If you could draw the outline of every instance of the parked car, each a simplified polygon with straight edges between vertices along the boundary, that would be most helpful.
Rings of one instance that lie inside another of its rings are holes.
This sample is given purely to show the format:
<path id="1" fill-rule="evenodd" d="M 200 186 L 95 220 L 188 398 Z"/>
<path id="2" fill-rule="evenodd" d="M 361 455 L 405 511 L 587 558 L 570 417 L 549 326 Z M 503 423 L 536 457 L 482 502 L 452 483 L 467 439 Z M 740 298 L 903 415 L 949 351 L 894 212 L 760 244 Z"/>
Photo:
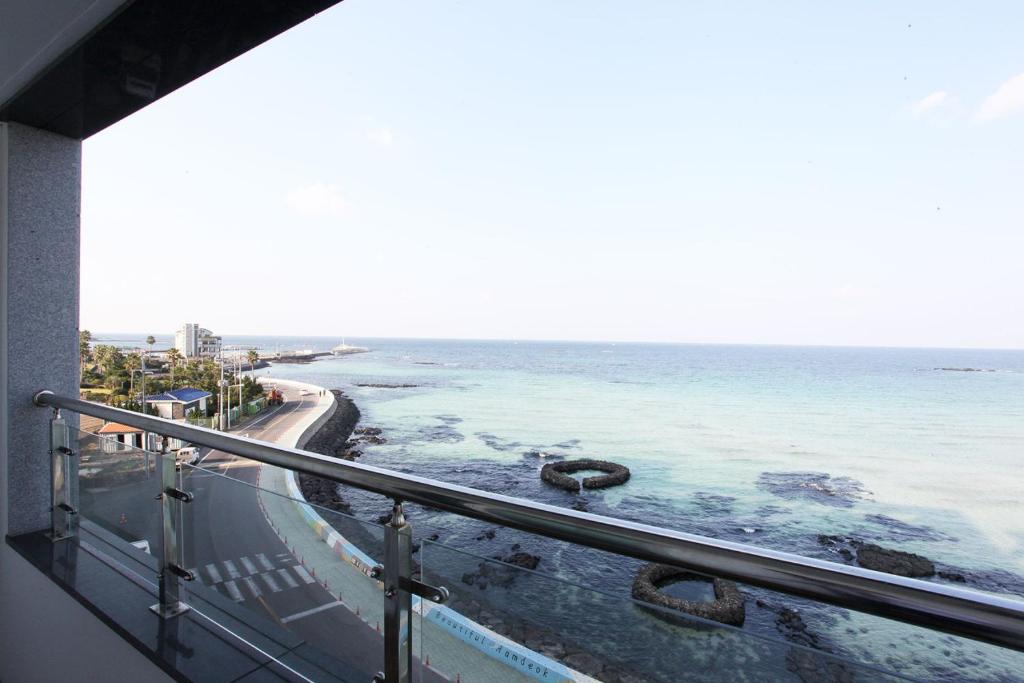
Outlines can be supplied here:
<path id="1" fill-rule="evenodd" d="M 183 464 L 194 465 L 198 462 L 199 456 L 199 448 L 190 446 L 178 449 L 176 453 L 176 468 L 180 469 Z"/>

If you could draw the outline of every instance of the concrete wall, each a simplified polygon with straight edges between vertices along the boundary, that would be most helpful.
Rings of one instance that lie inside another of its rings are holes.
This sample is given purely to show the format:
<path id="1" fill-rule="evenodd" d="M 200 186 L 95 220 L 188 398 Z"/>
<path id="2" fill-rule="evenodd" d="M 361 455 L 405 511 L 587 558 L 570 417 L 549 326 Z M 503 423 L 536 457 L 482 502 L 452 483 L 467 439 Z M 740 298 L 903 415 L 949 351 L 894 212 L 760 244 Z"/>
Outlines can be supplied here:
<path id="1" fill-rule="evenodd" d="M 0 533 L 7 535 L 45 528 L 49 525 L 50 469 L 48 454 L 48 410 L 35 407 L 30 399 L 43 387 L 67 395 L 77 395 L 78 379 L 79 226 L 81 142 L 16 124 L 0 124 Z M 160 670 L 0 541 L 0 680 L 9 683 L 25 681 L 129 680 L 136 681 L 169 680 Z"/>

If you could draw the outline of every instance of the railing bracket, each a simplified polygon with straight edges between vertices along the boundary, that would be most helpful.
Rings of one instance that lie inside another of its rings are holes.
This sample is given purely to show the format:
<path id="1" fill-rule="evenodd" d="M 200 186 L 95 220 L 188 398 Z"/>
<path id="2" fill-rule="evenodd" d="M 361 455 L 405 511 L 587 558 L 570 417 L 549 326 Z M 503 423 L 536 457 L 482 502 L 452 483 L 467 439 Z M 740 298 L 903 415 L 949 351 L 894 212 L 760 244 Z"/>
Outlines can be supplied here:
<path id="1" fill-rule="evenodd" d="M 74 515 L 78 513 L 77 509 L 65 503 L 61 503 L 56 506 L 64 512 L 69 515 Z"/>
<path id="2" fill-rule="evenodd" d="M 176 488 L 169 488 L 164 491 L 167 495 L 175 499 L 184 503 L 191 503 L 194 499 L 194 495 L 190 492 L 183 491 Z"/>
<path id="3" fill-rule="evenodd" d="M 448 589 L 442 586 L 438 587 L 433 586 L 414 579 L 402 580 L 402 588 L 426 600 L 439 604 L 446 602 L 450 595 Z"/>
<path id="4" fill-rule="evenodd" d="M 195 580 L 195 575 L 194 573 L 175 564 L 170 564 L 167 569 L 172 572 L 172 573 L 186 581 L 190 582 Z"/>

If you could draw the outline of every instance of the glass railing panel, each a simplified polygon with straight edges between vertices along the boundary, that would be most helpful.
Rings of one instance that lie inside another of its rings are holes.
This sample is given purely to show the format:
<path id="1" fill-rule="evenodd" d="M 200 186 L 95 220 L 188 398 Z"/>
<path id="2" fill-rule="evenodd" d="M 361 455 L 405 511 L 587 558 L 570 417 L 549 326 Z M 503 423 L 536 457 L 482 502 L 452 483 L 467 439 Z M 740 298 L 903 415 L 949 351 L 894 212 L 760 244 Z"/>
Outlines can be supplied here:
<path id="1" fill-rule="evenodd" d="M 460 681 L 563 681 L 650 682 L 763 680 L 792 681 L 905 680 L 890 672 L 796 644 L 763 638 L 723 623 L 624 597 L 610 595 L 511 564 L 477 556 L 434 542 L 424 541 L 420 554 L 423 582 L 448 588 L 451 597 L 443 606 L 417 601 L 415 641 L 424 670 Z M 716 590 L 710 579 L 695 576 L 681 585 L 661 587 L 677 597 L 697 604 L 716 601 Z M 735 605 L 720 599 L 714 614 L 736 621 Z"/>
<path id="2" fill-rule="evenodd" d="M 130 433 L 122 437 L 98 435 L 70 428 L 72 447 L 78 454 L 79 500 L 80 517 L 87 531 L 90 524 L 100 528 L 112 547 L 116 546 L 154 571 L 162 549 L 162 531 L 160 493 L 160 455 L 144 450 L 131 442 L 141 439 L 141 434 Z"/>
<path id="3" fill-rule="evenodd" d="M 294 640 L 283 654 L 274 656 L 282 670 L 293 669 L 316 681 L 320 670 L 340 679 L 366 682 L 384 668 L 383 632 L 385 601 L 381 582 L 369 576 L 373 568 L 383 557 L 383 527 L 345 514 L 308 504 L 300 498 L 291 473 L 280 468 L 248 462 L 232 468 L 231 478 L 211 470 L 185 464 L 180 467 L 180 488 L 195 496 L 185 508 L 184 554 L 186 566 L 197 578 L 186 586 L 186 602 L 202 599 L 247 623 L 266 623 Z"/>

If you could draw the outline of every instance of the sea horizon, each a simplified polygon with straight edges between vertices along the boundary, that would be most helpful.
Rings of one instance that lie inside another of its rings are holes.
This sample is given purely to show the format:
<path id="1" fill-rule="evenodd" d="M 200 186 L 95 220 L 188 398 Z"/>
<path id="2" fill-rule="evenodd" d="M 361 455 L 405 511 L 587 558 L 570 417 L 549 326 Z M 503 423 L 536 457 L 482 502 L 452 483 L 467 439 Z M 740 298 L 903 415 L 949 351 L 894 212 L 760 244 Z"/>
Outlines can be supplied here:
<path id="1" fill-rule="evenodd" d="M 333 335 L 327 334 L 305 335 L 261 334 L 251 333 L 216 333 L 224 340 L 233 343 L 241 343 L 245 340 L 268 339 L 292 341 L 311 340 L 338 343 L 343 339 L 349 342 L 362 342 L 378 340 L 391 341 L 510 343 L 617 345 L 686 346 L 830 349 L 926 350 L 931 351 L 993 351 L 1024 352 L 1024 347 L 914 345 L 894 344 L 885 345 L 867 344 L 818 344 L 771 342 L 681 341 L 633 340 L 582 340 L 566 339 L 442 337 Z M 118 332 L 93 332 L 93 343 L 130 342 L 145 346 L 145 338 L 151 333 L 158 342 L 173 343 L 174 332 L 145 333 L 116 331 Z"/>

